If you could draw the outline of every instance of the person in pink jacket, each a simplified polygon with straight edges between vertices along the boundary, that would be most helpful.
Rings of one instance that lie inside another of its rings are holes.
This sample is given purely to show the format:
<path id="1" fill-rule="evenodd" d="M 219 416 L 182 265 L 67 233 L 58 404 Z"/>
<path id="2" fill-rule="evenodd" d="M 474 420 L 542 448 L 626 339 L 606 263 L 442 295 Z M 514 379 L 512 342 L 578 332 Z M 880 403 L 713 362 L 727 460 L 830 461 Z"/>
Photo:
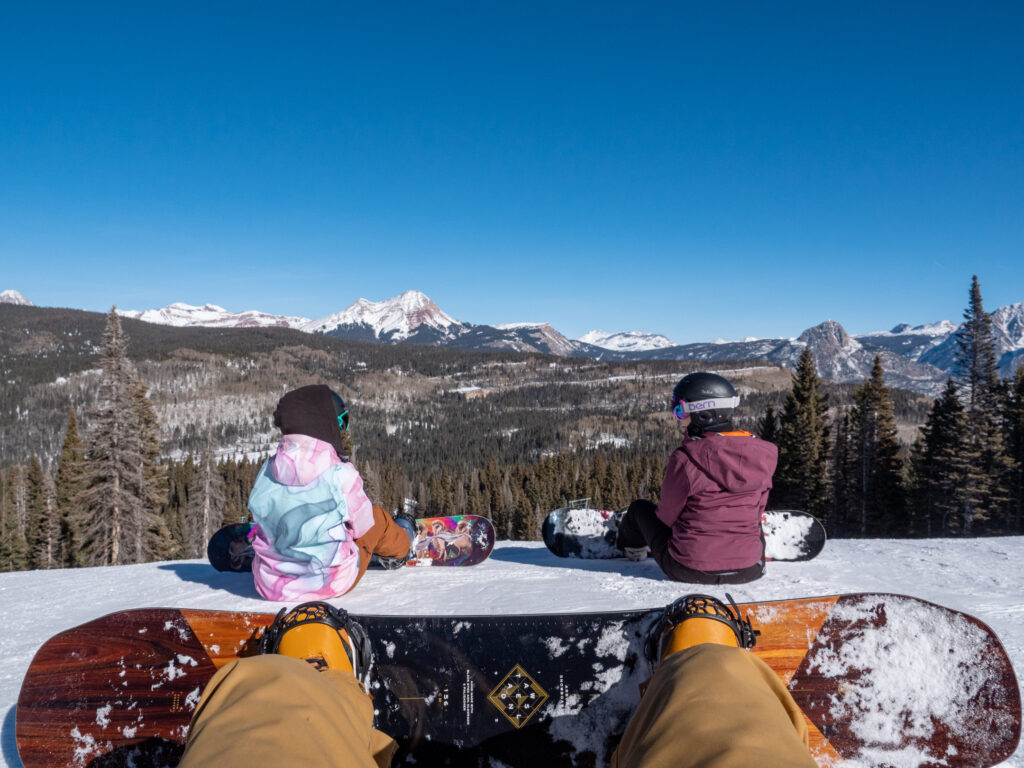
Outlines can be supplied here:
<path id="1" fill-rule="evenodd" d="M 668 577 L 676 581 L 705 584 L 733 584 L 749 582 L 761 577 L 765 572 L 764 544 L 761 523 L 778 457 L 778 447 L 747 432 L 733 429 L 731 414 L 740 399 L 730 381 L 716 374 L 698 371 L 681 379 L 673 389 L 672 410 L 685 432 L 683 443 L 669 456 L 658 505 L 644 499 L 633 501 L 619 524 L 617 545 L 631 559 L 643 559 L 649 551 Z"/>
<path id="2" fill-rule="evenodd" d="M 415 532 L 412 519 L 402 515 L 395 519 L 382 508 L 372 505 L 364 492 L 362 479 L 348 458 L 343 433 L 348 431 L 349 412 L 342 398 L 325 385 L 309 385 L 286 393 L 278 402 L 273 423 L 284 433 L 274 455 L 263 464 L 247 503 L 254 519 L 252 570 L 257 591 L 267 600 L 288 601 L 334 598 L 351 590 L 363 576 L 373 554 L 400 563 L 408 557 Z"/>

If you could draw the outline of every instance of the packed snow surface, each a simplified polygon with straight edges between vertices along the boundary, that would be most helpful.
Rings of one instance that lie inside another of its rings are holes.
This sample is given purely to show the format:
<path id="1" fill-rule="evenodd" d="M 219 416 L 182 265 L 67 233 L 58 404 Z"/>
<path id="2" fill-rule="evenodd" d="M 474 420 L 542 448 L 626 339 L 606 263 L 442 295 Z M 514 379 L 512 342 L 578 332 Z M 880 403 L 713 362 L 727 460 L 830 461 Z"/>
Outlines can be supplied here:
<path id="1" fill-rule="evenodd" d="M 353 593 L 332 602 L 358 614 L 448 615 L 583 612 L 661 607 L 692 591 L 723 596 L 727 590 L 739 603 L 860 592 L 903 593 L 974 615 L 993 628 L 1010 654 L 1020 685 L 1024 680 L 1024 536 L 965 540 L 832 540 L 812 562 L 770 562 L 767 575 L 755 583 L 724 588 L 668 582 L 652 560 L 634 564 L 626 560 L 573 560 L 554 557 L 541 542 L 498 542 L 489 561 L 471 568 L 435 568 L 369 572 Z M 37 648 L 52 635 L 111 612 L 142 607 L 168 607 L 275 612 L 282 604 L 263 601 L 255 592 L 250 575 L 215 572 L 205 561 L 191 560 L 131 566 L 0 574 L 0 717 L 2 721 L 2 766 L 21 766 L 15 747 L 14 708 L 23 676 Z M 933 669 L 899 668 L 857 690 L 858 697 L 886 694 L 910 702 L 924 701 L 927 710 L 939 715 L 951 705 L 943 686 L 935 686 Z M 885 654 L 891 638 L 876 634 L 842 657 L 819 662 L 854 666 Z M 879 734 L 898 740 L 900 726 L 881 721 L 873 725 Z M 612 656 L 622 638 L 611 632 L 596 639 Z M 1019 749 L 1002 767 L 1024 768 L 1024 750 Z M 165 674 L 174 675 L 193 661 L 181 656 Z M 912 765 L 914 756 L 890 753 L 896 765 Z M 957 667 L 957 674 L 970 674 L 970 663 Z"/>

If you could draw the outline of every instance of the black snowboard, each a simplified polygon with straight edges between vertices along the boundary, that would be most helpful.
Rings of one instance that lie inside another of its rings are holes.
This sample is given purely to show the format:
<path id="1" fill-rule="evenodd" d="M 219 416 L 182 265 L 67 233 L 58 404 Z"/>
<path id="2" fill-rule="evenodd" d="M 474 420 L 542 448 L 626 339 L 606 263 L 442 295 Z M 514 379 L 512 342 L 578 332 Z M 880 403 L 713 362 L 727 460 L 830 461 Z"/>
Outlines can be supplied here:
<path id="1" fill-rule="evenodd" d="M 550 512 L 542 526 L 542 537 L 549 550 L 557 556 L 585 559 L 608 559 L 625 557 L 616 545 L 618 513 L 602 510 L 561 508 Z M 814 558 L 823 550 L 826 540 L 826 530 L 816 518 L 804 512 L 793 510 L 774 510 L 762 514 L 762 527 L 766 543 L 765 558 L 770 561 L 806 561 Z"/>
<path id="2" fill-rule="evenodd" d="M 377 728 L 397 738 L 401 747 L 395 766 L 544 766 L 586 768 L 605 766 L 640 699 L 639 686 L 654 670 L 645 644 L 663 610 L 565 615 L 422 617 L 355 616 L 371 638 L 374 660 L 371 678 Z M 913 598 L 895 595 L 859 594 L 741 605 L 762 633 L 754 650 L 788 686 L 809 724 L 812 754 L 821 766 L 835 766 L 846 760 L 860 767 L 914 764 L 950 768 L 995 765 L 1014 753 L 1020 734 L 1020 699 L 1015 675 L 1003 648 L 989 628 L 972 617 Z M 55 636 L 38 651 L 23 681 L 16 712 L 16 741 L 24 768 L 175 765 L 201 690 L 218 667 L 237 656 L 251 655 L 272 614 L 146 608 L 112 614 Z"/>

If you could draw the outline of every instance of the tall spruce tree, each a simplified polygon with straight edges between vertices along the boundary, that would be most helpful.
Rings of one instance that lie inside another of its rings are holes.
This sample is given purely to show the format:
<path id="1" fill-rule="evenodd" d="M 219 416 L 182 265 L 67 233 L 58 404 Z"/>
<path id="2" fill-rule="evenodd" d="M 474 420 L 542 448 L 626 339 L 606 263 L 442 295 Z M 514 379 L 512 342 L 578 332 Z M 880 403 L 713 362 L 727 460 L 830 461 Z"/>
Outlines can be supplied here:
<path id="1" fill-rule="evenodd" d="M 29 566 L 29 552 L 25 534 L 28 503 L 27 494 L 26 472 L 23 467 L 16 465 L 8 468 L 4 485 L 3 518 L 0 527 L 0 571 L 15 571 L 26 570 Z"/>
<path id="2" fill-rule="evenodd" d="M 820 517 L 826 517 L 830 500 L 828 485 L 829 444 L 828 401 L 816 371 L 812 353 L 806 346 L 799 359 L 792 386 L 783 406 L 778 435 L 779 462 L 770 499 L 773 508 L 798 508 Z"/>
<path id="3" fill-rule="evenodd" d="M 1007 451 L 1011 464 L 1011 470 L 1009 487 L 1010 495 L 1010 510 L 1007 533 L 1017 534 L 1024 533 L 1024 364 L 1017 369 L 1012 383 L 1007 392 L 1005 411 L 1005 419 L 1007 430 Z"/>
<path id="4" fill-rule="evenodd" d="M 72 405 L 69 409 L 68 421 L 59 458 L 55 484 L 56 502 L 60 517 L 60 548 L 58 557 L 62 566 L 71 567 L 80 565 L 80 539 L 75 521 L 81 521 L 83 516 L 79 499 L 87 484 L 85 457 L 85 449 L 79 435 L 76 411 Z"/>
<path id="5" fill-rule="evenodd" d="M 961 447 L 961 462 L 967 469 L 959 497 L 960 528 L 964 535 L 972 535 L 977 524 L 983 524 L 995 518 L 994 525 L 999 529 L 1009 501 L 1008 485 L 1011 468 L 1004 444 L 1000 404 L 1003 389 L 998 373 L 991 317 L 984 309 L 977 275 L 972 277 L 969 303 L 964 313 L 964 321 L 956 336 L 957 349 L 954 368 L 954 377 L 958 384 L 965 412 L 965 438 Z"/>
<path id="6" fill-rule="evenodd" d="M 152 505 L 159 495 L 149 484 L 151 477 L 148 464 L 152 459 L 152 424 L 146 424 L 140 399 L 141 390 L 135 369 L 127 356 L 127 344 L 116 309 L 112 308 L 108 314 L 101 354 L 102 375 L 97 401 L 90 422 L 90 439 L 87 454 L 87 487 L 78 497 L 82 504 L 82 518 L 79 526 L 83 539 L 85 563 L 91 565 L 116 565 L 142 561 L 157 555 L 160 520 Z"/>
<path id="7" fill-rule="evenodd" d="M 958 529 L 960 517 L 961 494 L 965 492 L 964 479 L 967 471 L 965 443 L 964 414 L 956 383 L 950 378 L 941 396 L 935 401 L 920 435 L 912 450 L 910 466 L 910 495 L 912 524 L 918 534 L 928 537 L 948 534 Z"/>
<path id="8" fill-rule="evenodd" d="M 850 447 L 848 469 L 853 471 L 846 485 L 853 497 L 856 519 L 851 529 L 860 537 L 888 535 L 895 528 L 905 533 L 904 505 L 902 470 L 891 392 L 885 385 L 880 357 L 876 355 L 870 377 L 854 393 L 855 404 L 850 412 L 850 425 L 848 438 Z"/>
<path id="9" fill-rule="evenodd" d="M 778 416 L 773 406 L 769 404 L 761 418 L 757 421 L 756 432 L 760 438 L 773 443 L 777 442 L 778 438 Z"/>
<path id="10" fill-rule="evenodd" d="M 187 534 L 186 557 L 205 557 L 207 543 L 224 522 L 224 483 L 213 452 L 212 433 L 207 427 L 206 445 L 198 460 L 188 491 L 188 504 L 186 514 L 186 524 Z"/>
<path id="11" fill-rule="evenodd" d="M 56 493 L 52 479 L 44 469 L 38 456 L 33 453 L 31 458 L 27 475 L 27 515 L 26 538 L 29 567 L 35 569 L 53 569 L 61 566 L 60 555 L 60 515 L 56 500 Z"/>

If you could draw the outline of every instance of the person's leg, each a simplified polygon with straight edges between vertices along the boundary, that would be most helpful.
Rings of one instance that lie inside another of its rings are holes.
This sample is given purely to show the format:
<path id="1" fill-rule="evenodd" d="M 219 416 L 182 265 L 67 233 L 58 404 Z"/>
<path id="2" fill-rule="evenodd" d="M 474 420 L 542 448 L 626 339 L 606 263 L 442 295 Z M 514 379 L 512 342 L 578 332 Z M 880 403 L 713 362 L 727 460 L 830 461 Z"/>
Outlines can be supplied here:
<path id="1" fill-rule="evenodd" d="M 374 525 L 362 536 L 354 541 L 359 549 L 359 569 L 352 588 L 360 581 L 368 566 L 372 555 L 391 558 L 399 558 L 408 556 L 415 533 L 408 527 L 403 526 L 382 508 L 374 504 L 373 509 Z"/>
<path id="2" fill-rule="evenodd" d="M 211 679 L 192 718 L 181 768 L 249 768 L 265 764 L 311 768 L 387 768 L 397 746 L 388 736 L 372 728 L 373 705 L 352 673 L 328 670 L 320 673 L 303 660 L 271 654 L 231 661 Z"/>
<path id="3" fill-rule="evenodd" d="M 651 549 L 652 554 L 659 552 L 666 551 L 671 534 L 671 529 L 660 521 L 656 515 L 656 505 L 651 501 L 644 499 L 633 500 L 618 525 L 617 545 L 620 549 L 647 546 Z"/>
<path id="4" fill-rule="evenodd" d="M 808 730 L 797 705 L 780 679 L 758 657 L 741 648 L 705 643 L 669 655 L 658 668 L 613 757 L 612 768 L 778 768 L 815 768 L 816 764 L 808 750 Z"/>

